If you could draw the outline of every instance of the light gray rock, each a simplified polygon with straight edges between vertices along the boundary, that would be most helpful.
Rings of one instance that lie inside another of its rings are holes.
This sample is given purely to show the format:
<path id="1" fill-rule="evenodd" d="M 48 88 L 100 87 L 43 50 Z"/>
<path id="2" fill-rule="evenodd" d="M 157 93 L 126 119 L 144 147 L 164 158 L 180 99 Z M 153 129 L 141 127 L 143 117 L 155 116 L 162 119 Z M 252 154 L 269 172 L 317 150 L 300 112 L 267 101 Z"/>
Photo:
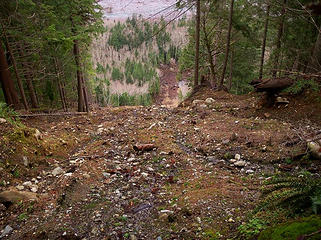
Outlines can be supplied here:
<path id="1" fill-rule="evenodd" d="M 24 186 L 20 185 L 16 186 L 16 188 L 20 191 L 24 190 Z"/>
<path id="2" fill-rule="evenodd" d="M 235 156 L 235 160 L 239 161 L 241 159 L 241 155 L 240 154 L 236 154 Z"/>
<path id="3" fill-rule="evenodd" d="M 32 186 L 32 182 L 31 181 L 27 181 L 23 183 L 23 186 L 30 187 Z"/>
<path id="4" fill-rule="evenodd" d="M 22 157 L 24 165 L 24 166 L 28 167 L 29 165 L 29 161 L 27 157 L 25 156 Z"/>
<path id="5" fill-rule="evenodd" d="M 242 167 L 246 166 L 246 162 L 241 160 L 236 162 L 233 164 L 237 167 Z"/>
<path id="6" fill-rule="evenodd" d="M 62 174 L 64 172 L 62 168 L 58 167 L 56 168 L 52 171 L 52 175 L 55 176 Z"/>
<path id="7" fill-rule="evenodd" d="M 248 169 L 250 170 L 246 170 L 246 174 L 253 174 L 254 172 L 254 170 Z"/>
<path id="8" fill-rule="evenodd" d="M 5 237 L 9 235 L 13 230 L 13 228 L 9 225 L 7 225 L 2 232 L 1 236 L 0 234 L 0 239 Z"/>
<path id="9" fill-rule="evenodd" d="M 38 186 L 34 185 L 35 186 L 32 186 L 30 190 L 34 193 L 38 192 Z"/>

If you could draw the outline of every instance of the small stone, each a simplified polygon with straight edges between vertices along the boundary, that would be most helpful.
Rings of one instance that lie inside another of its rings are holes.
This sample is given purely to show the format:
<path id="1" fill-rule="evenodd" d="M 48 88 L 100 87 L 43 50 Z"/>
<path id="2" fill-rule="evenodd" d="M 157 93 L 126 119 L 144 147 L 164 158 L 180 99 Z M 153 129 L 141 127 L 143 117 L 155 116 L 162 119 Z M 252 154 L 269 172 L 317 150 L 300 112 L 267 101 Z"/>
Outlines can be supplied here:
<path id="1" fill-rule="evenodd" d="M 162 237 L 158 236 L 156 240 L 162 240 Z"/>
<path id="2" fill-rule="evenodd" d="M 102 134 L 103 133 L 105 129 L 103 128 L 98 128 L 97 132 L 95 133 L 100 134 Z"/>
<path id="3" fill-rule="evenodd" d="M 0 118 L 0 124 L 3 124 L 7 122 L 7 120 L 3 118 Z"/>
<path id="4" fill-rule="evenodd" d="M 235 157 L 235 158 L 238 162 L 241 158 L 241 155 L 240 154 L 236 154 Z"/>
<path id="5" fill-rule="evenodd" d="M 42 139 L 42 135 L 40 131 L 37 129 L 35 129 L 35 132 L 33 136 L 35 137 L 37 141 L 41 140 Z"/>
<path id="6" fill-rule="evenodd" d="M 105 172 L 102 173 L 105 178 L 110 177 L 110 174 Z"/>
<path id="7" fill-rule="evenodd" d="M 25 156 L 22 157 L 25 168 L 26 167 L 30 166 L 29 165 L 29 161 L 27 157 Z"/>
<path id="8" fill-rule="evenodd" d="M 210 104 L 214 103 L 216 101 L 212 98 L 207 98 L 205 101 L 205 103 Z"/>
<path id="9" fill-rule="evenodd" d="M 16 188 L 20 191 L 24 190 L 24 186 L 20 185 L 16 186 Z"/>
<path id="10" fill-rule="evenodd" d="M 52 175 L 55 176 L 62 174 L 64 172 L 62 168 L 58 167 L 56 168 L 52 171 Z"/>
<path id="11" fill-rule="evenodd" d="M 229 222 L 233 223 L 232 222 L 234 223 L 235 222 L 233 218 L 229 218 L 228 221 Z"/>
<path id="12" fill-rule="evenodd" d="M 248 169 L 250 170 L 246 170 L 246 174 L 253 174 L 254 172 L 254 170 Z"/>
<path id="13" fill-rule="evenodd" d="M 230 159 L 229 161 L 230 163 L 234 163 L 238 161 L 235 159 Z"/>
<path id="14" fill-rule="evenodd" d="M 37 186 L 33 186 L 33 188 L 32 186 L 30 190 L 35 193 L 38 191 L 38 187 Z"/>
<path id="15" fill-rule="evenodd" d="M 9 235 L 13 230 L 13 228 L 9 225 L 7 225 L 2 232 L 1 236 L 0 234 L 0 239 L 5 237 Z"/>
<path id="16" fill-rule="evenodd" d="M 244 167 L 246 164 L 246 162 L 241 160 L 236 162 L 233 164 L 237 167 Z"/>
<path id="17" fill-rule="evenodd" d="M 207 105 L 205 104 L 201 104 L 200 107 L 203 108 L 207 108 Z"/>
<path id="18" fill-rule="evenodd" d="M 28 182 L 24 182 L 23 185 L 23 186 L 30 187 L 32 186 L 32 182 L 30 181 L 26 181 Z"/>
<path id="19" fill-rule="evenodd" d="M 194 100 L 192 103 L 193 106 L 199 105 L 203 103 L 205 101 L 201 100 Z"/>

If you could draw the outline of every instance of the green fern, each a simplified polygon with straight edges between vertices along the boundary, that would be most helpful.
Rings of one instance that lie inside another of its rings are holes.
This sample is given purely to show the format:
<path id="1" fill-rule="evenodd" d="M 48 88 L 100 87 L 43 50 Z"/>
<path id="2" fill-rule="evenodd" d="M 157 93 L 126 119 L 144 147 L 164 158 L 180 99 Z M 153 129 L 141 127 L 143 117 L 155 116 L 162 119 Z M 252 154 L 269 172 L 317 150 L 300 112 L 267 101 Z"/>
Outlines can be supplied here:
<path id="1" fill-rule="evenodd" d="M 2 102 L 0 102 L 0 118 L 4 118 L 5 119 L 12 124 L 16 124 L 18 119 L 18 114 L 11 108 L 6 105 L 6 103 Z"/>
<path id="2" fill-rule="evenodd" d="M 321 179 L 314 176 L 308 173 L 302 173 L 296 176 L 284 175 L 280 175 L 276 176 L 264 183 L 264 186 L 262 190 L 263 199 L 260 203 L 256 209 L 257 212 L 275 207 L 281 206 L 285 207 L 289 207 L 295 212 L 305 210 L 309 208 L 314 210 L 318 208 L 321 204 Z"/>

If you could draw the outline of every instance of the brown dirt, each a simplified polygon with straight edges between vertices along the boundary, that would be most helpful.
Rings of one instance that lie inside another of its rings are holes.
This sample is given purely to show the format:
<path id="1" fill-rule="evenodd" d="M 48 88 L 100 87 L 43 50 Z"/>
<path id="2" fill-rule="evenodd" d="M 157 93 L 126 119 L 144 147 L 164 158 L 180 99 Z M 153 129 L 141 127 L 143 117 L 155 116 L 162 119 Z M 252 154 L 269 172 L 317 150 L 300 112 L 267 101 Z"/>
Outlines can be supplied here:
<path id="1" fill-rule="evenodd" d="M 42 140 L 37 141 L 29 136 L 24 138 L 22 142 L 10 140 L 11 133 L 17 129 L 8 124 L 0 125 L 1 139 L 0 181 L 6 181 L 0 187 L 0 191 L 15 187 L 38 176 L 38 193 L 41 200 L 36 203 L 21 203 L 0 211 L 0 230 L 9 225 L 15 229 L 7 239 L 126 239 L 133 235 L 140 239 L 155 239 L 160 236 L 164 239 L 212 239 L 217 235 L 220 239 L 237 238 L 237 228 L 257 202 L 260 194 L 258 189 L 267 176 L 286 164 L 291 171 L 295 171 L 296 166 L 320 172 L 320 163 L 311 160 L 308 165 L 302 166 L 299 161 L 287 162 L 289 158 L 298 156 L 306 150 L 304 140 L 321 130 L 318 117 L 319 110 L 310 109 L 298 99 L 291 99 L 288 107 L 283 106 L 275 109 L 258 109 L 254 103 L 261 101 L 257 95 L 236 96 L 225 93 L 202 89 L 179 107 L 174 109 L 158 107 L 133 107 L 103 108 L 87 116 L 30 118 L 22 121 L 26 126 L 39 129 L 43 135 Z M 134 151 L 133 146 L 138 143 L 153 143 L 158 149 L 143 153 Z M 248 164 L 243 168 L 234 167 L 229 161 L 237 152 Z M 211 97 L 216 101 L 206 107 L 192 106 L 193 100 Z M 296 104 L 296 110 L 312 114 L 307 126 L 306 114 L 301 117 L 285 114 L 295 107 L 291 104 Z M 50 174 L 58 165 L 67 173 L 55 177 Z M 26 155 L 33 161 L 33 165 L 25 167 L 21 159 Z M 20 175 L 10 172 L 16 166 Z M 271 114 L 270 118 L 262 117 L 266 112 Z M 246 170 L 253 170 L 253 174 L 247 174 Z"/>
<path id="2" fill-rule="evenodd" d="M 160 69 L 162 73 L 160 79 L 160 90 L 159 94 L 155 100 L 156 105 L 164 105 L 168 107 L 177 107 L 179 103 L 178 93 L 179 85 L 178 87 L 178 82 L 176 78 L 177 72 L 177 68 L 179 68 L 175 65 L 161 65 Z"/>

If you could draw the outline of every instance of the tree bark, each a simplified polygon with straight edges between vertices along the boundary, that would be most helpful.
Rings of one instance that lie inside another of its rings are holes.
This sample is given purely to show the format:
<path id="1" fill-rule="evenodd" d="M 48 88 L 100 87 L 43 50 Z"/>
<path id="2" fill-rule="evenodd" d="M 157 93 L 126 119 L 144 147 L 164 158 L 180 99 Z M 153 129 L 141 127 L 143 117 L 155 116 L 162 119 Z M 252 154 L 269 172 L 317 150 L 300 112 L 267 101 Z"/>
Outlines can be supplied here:
<path id="1" fill-rule="evenodd" d="M 284 24 L 286 9 L 287 0 L 284 0 L 282 9 L 281 14 L 281 19 L 278 31 L 276 46 L 276 50 L 274 62 L 274 68 L 272 71 L 272 77 L 277 77 L 278 70 L 279 66 L 280 53 L 282 41 L 282 38 L 284 30 Z"/>
<path id="2" fill-rule="evenodd" d="M 320 72 L 321 66 L 321 27 L 317 29 L 319 31 L 317 39 L 314 46 L 313 52 L 311 58 L 311 60 L 308 66 L 308 72 L 313 73 Z"/>
<path id="3" fill-rule="evenodd" d="M 59 93 L 61 100 L 62 106 L 64 111 L 68 111 L 67 110 L 66 106 L 63 92 L 62 87 L 60 80 L 60 75 L 58 67 L 57 59 L 55 57 L 54 59 L 54 63 L 56 75 L 57 77 L 57 81 Z"/>
<path id="4" fill-rule="evenodd" d="M 12 106 L 16 109 L 20 108 L 19 107 L 19 99 L 18 95 L 14 86 L 14 83 L 11 77 L 11 73 L 10 73 L 7 61 L 3 47 L 1 41 L 0 44 L 0 78 L 5 98 L 6 103 L 10 106 Z"/>
<path id="5" fill-rule="evenodd" d="M 204 17 L 203 24 L 204 39 L 207 51 L 208 59 L 208 60 L 210 64 L 210 71 L 211 75 L 210 80 L 210 84 L 212 88 L 215 88 L 216 79 L 215 72 L 215 65 L 214 63 L 212 54 L 210 41 L 208 37 L 208 34 L 206 28 L 206 24 L 205 19 Z"/>
<path id="6" fill-rule="evenodd" d="M 84 94 L 83 87 L 82 72 L 80 64 L 80 60 L 79 45 L 78 40 L 74 40 L 73 50 L 75 59 L 75 63 L 77 68 L 76 75 L 77 73 L 77 81 L 78 99 L 78 112 L 83 112 L 85 111 Z"/>
<path id="7" fill-rule="evenodd" d="M 264 57 L 265 57 L 266 42 L 268 27 L 270 11 L 270 3 L 268 2 L 266 11 L 266 15 L 264 31 L 262 47 L 261 58 L 259 74 L 259 79 L 261 80 L 263 76 Z"/>
<path id="8" fill-rule="evenodd" d="M 220 81 L 219 89 L 223 90 L 224 79 L 226 71 L 228 60 L 229 53 L 230 47 L 231 34 L 232 26 L 233 14 L 234 0 L 231 0 L 230 8 L 229 21 L 228 31 L 227 38 L 226 50 L 224 63 L 223 66 L 222 75 Z"/>
<path id="9" fill-rule="evenodd" d="M 15 58 L 13 55 L 11 48 L 9 44 L 9 42 L 5 27 L 1 21 L 1 25 L 3 32 L 4 38 L 6 47 L 11 59 L 13 68 L 15 73 L 19 89 L 22 100 L 25 110 L 28 110 L 28 106 L 24 90 L 23 86 L 22 81 L 19 75 Z"/>
<path id="10" fill-rule="evenodd" d="M 38 101 L 35 90 L 33 85 L 32 80 L 33 77 L 31 73 L 24 73 L 24 78 L 25 76 L 26 83 L 29 93 L 31 101 L 32 108 L 38 108 Z M 24 58 L 25 56 L 24 52 L 24 48 L 19 44 L 19 48 L 18 50 L 21 57 Z M 31 72 L 32 71 L 30 67 L 28 66 L 23 62 L 21 62 L 21 64 L 25 71 Z"/>
<path id="11" fill-rule="evenodd" d="M 194 79 L 194 87 L 195 89 L 198 85 L 199 79 L 199 54 L 200 36 L 200 0 L 196 0 L 196 18 L 195 37 L 195 60 Z"/>
<path id="12" fill-rule="evenodd" d="M 229 93 L 232 87 L 233 71 L 233 63 L 234 53 L 233 49 L 231 49 L 230 63 L 229 76 L 229 80 L 228 89 Z"/>

